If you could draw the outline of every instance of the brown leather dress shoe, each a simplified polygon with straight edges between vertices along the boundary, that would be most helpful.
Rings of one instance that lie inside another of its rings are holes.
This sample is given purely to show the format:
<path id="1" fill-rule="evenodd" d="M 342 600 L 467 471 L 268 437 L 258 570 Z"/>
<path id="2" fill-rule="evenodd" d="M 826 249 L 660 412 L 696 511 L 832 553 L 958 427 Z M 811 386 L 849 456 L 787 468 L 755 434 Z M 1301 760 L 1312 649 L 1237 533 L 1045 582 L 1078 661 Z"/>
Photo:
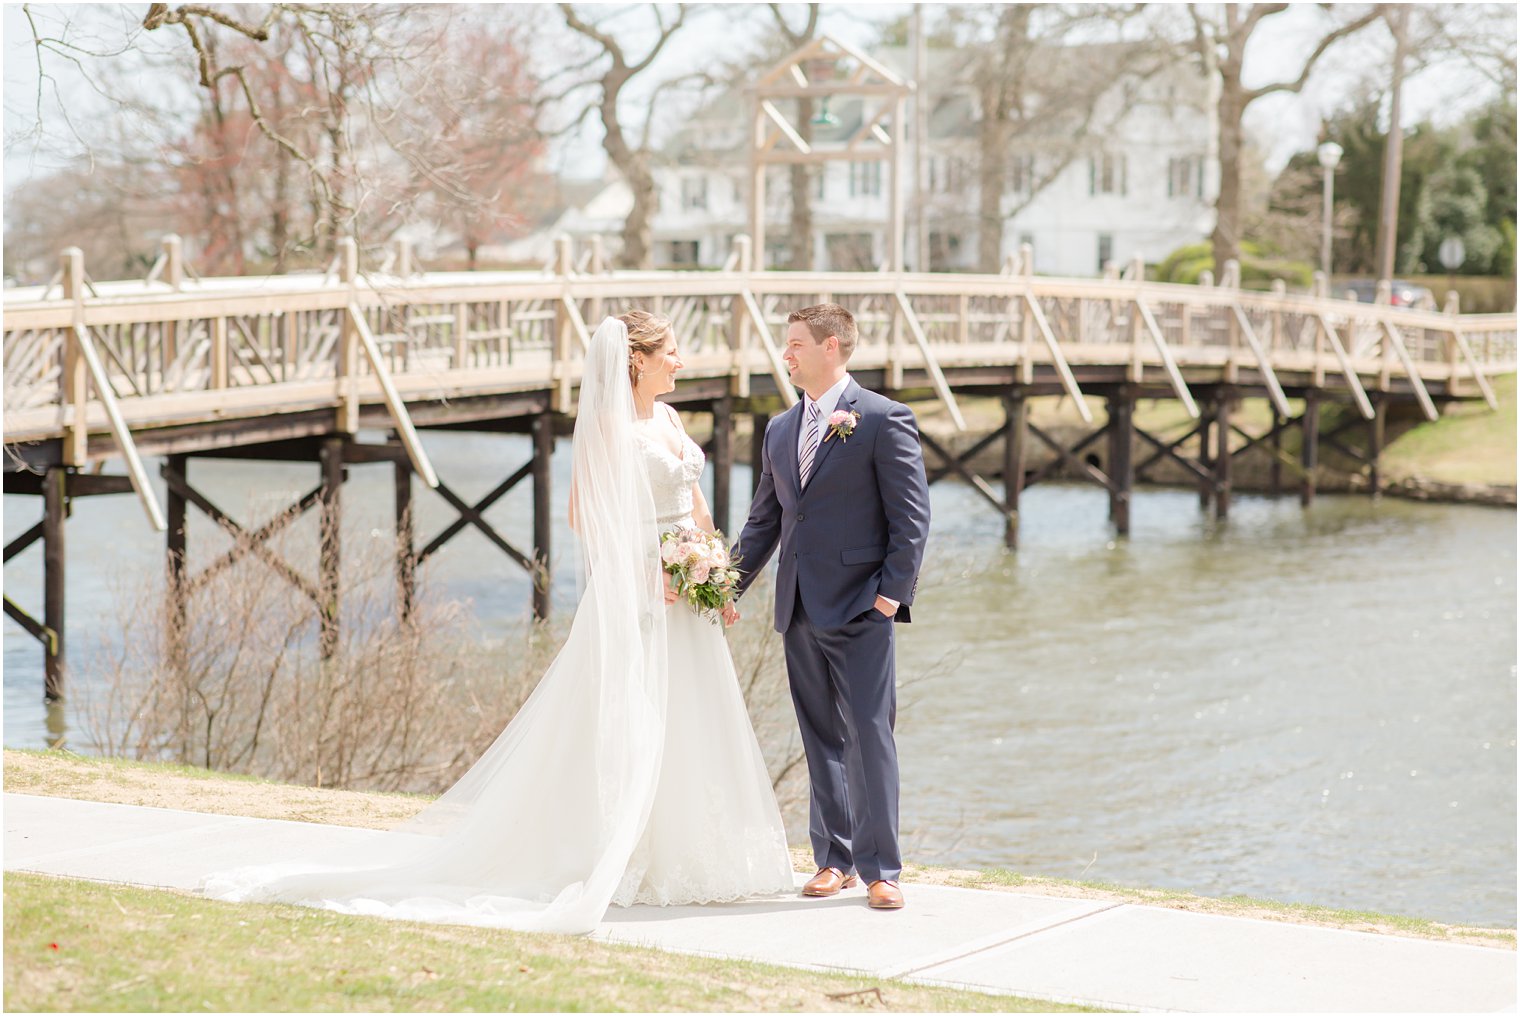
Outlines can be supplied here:
<path id="1" fill-rule="evenodd" d="M 868 891 L 868 906 L 873 909 L 902 909 L 905 904 L 903 894 L 895 882 L 884 880 L 880 880 L 870 884 Z"/>
<path id="2" fill-rule="evenodd" d="M 854 874 L 846 875 L 837 868 L 826 867 L 819 870 L 802 888 L 802 895 L 813 897 L 830 897 L 836 895 L 842 889 L 855 886 L 859 880 Z"/>

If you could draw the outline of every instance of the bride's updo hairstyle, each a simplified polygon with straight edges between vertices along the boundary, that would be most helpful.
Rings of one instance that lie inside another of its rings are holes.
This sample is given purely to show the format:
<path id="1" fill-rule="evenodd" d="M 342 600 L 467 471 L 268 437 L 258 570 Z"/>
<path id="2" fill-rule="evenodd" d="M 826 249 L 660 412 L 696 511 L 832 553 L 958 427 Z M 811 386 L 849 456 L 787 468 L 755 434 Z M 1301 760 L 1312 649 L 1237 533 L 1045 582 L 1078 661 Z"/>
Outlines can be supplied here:
<path id="1" fill-rule="evenodd" d="M 633 310 L 616 317 L 627 327 L 630 352 L 629 371 L 630 384 L 636 386 L 639 379 L 639 372 L 633 358 L 634 353 L 652 356 L 659 351 L 672 331 L 672 325 L 669 319 L 641 310 Z"/>

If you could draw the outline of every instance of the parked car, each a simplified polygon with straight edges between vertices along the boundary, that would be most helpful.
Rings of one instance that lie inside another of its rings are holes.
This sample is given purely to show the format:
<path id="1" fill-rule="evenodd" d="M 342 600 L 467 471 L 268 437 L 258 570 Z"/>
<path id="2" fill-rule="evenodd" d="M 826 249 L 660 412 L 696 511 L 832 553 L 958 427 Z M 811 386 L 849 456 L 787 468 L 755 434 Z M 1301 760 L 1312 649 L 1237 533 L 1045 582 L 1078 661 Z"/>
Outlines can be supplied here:
<path id="1" fill-rule="evenodd" d="M 1394 279 L 1391 284 L 1390 305 L 1397 307 L 1422 308 L 1433 308 L 1437 307 L 1434 294 L 1429 288 L 1402 280 Z M 1334 290 L 1336 295 L 1343 299 L 1372 303 L 1376 299 L 1377 280 L 1365 279 L 1354 279 L 1337 283 Z"/>

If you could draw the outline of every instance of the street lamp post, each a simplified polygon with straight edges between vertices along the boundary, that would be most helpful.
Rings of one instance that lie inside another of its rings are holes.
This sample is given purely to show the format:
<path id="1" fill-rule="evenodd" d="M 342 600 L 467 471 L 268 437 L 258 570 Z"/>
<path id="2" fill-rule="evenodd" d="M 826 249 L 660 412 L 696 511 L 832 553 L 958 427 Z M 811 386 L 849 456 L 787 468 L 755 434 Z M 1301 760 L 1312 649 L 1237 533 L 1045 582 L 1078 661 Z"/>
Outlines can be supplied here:
<path id="1" fill-rule="evenodd" d="M 1332 141 L 1327 141 L 1319 146 L 1317 150 L 1318 161 L 1324 171 L 1323 190 L 1323 213 L 1321 267 L 1328 293 L 1330 287 L 1333 208 L 1333 183 L 1334 171 L 1344 153 L 1342 147 Z"/>

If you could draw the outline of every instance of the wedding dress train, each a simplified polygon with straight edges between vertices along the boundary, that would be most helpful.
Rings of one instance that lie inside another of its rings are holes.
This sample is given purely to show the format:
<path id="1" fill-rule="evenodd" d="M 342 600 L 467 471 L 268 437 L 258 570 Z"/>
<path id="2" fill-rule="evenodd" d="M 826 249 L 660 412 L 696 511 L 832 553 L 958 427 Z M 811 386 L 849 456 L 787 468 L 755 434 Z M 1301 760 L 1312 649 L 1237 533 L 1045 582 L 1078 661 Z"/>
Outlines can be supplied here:
<path id="1" fill-rule="evenodd" d="M 721 629 L 680 602 L 664 606 L 657 533 L 691 521 L 691 485 L 702 472 L 702 451 L 687 437 L 678 456 L 643 432 L 633 415 L 626 330 L 610 317 L 598 328 L 588 350 L 575 433 L 575 520 L 587 569 L 586 586 L 564 646 L 518 714 L 469 772 L 414 819 L 327 860 L 309 858 L 218 873 L 202 882 L 203 893 L 222 900 L 282 901 L 391 918 L 575 933 L 593 931 L 609 905 L 712 903 L 790 891 L 794 883 L 782 822 Z"/>

